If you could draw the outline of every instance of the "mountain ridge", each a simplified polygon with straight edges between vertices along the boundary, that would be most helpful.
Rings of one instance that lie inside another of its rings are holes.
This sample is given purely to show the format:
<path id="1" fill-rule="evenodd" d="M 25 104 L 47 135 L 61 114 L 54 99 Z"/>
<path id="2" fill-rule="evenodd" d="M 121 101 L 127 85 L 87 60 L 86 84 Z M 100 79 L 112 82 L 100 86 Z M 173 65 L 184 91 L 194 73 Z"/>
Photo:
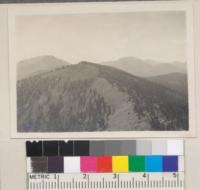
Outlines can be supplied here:
<path id="1" fill-rule="evenodd" d="M 188 91 L 188 87 L 187 89 L 188 83 L 187 78 L 187 74 L 175 72 L 174 73 L 170 73 L 165 75 L 160 75 L 152 77 L 150 77 L 146 78 L 146 79 L 158 84 L 159 84 L 170 89 L 176 90 L 178 92 L 184 96 L 187 97 Z"/>
<path id="2" fill-rule="evenodd" d="M 19 132 L 39 132 L 96 131 L 117 131 L 170 130 L 188 130 L 188 108 L 186 99 L 177 92 L 140 77 L 132 75 L 124 71 L 108 66 L 96 64 L 84 61 L 78 64 L 64 66 L 50 72 L 43 73 L 18 81 L 17 85 L 18 129 Z"/>

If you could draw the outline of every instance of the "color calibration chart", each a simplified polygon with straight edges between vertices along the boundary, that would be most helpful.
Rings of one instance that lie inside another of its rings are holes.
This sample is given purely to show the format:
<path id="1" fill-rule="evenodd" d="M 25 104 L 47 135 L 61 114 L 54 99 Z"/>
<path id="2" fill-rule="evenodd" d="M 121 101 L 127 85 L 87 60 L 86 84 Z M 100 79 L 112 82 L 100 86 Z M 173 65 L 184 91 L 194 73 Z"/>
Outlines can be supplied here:
<path id="1" fill-rule="evenodd" d="M 180 190 L 184 189 L 184 145 L 182 140 L 101 140 L 97 141 L 26 141 L 27 163 L 27 190 L 43 190 L 88 189 L 156 189 L 173 189 Z"/>

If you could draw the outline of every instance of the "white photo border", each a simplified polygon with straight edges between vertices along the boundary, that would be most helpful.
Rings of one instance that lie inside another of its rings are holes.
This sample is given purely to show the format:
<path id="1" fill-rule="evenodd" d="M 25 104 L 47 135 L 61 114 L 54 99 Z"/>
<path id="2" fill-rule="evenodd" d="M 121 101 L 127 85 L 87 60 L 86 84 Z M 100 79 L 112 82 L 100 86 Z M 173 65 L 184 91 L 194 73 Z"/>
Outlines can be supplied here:
<path id="1" fill-rule="evenodd" d="M 194 27 L 193 23 L 194 19 L 193 6 L 192 2 L 181 2 L 156 1 L 152 2 L 110 2 L 76 3 L 67 3 L 45 4 L 28 4 L 8 5 L 8 10 L 9 51 L 9 73 L 10 95 L 10 114 L 11 136 L 13 138 L 45 138 L 74 139 L 87 139 L 128 138 L 160 137 L 194 137 L 196 134 L 196 110 L 195 75 L 194 42 L 194 33 L 193 31 Z M 187 54 L 188 92 L 189 120 L 189 130 L 185 131 L 113 131 L 91 132 L 18 132 L 17 129 L 17 109 L 16 105 L 17 101 L 16 88 L 16 65 L 14 52 L 16 47 L 16 44 L 14 36 L 15 32 L 15 17 L 18 15 L 36 15 L 59 14 L 91 13 L 114 12 L 132 12 L 132 11 L 136 12 L 157 11 L 186 11 Z"/>

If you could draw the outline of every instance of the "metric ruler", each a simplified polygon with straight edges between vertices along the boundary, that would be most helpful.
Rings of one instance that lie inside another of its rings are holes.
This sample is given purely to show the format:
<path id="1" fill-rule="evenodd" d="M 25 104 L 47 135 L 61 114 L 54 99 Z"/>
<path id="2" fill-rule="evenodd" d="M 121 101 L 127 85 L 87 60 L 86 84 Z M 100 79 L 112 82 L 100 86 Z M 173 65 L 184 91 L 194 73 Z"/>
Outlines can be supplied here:
<path id="1" fill-rule="evenodd" d="M 183 140 L 131 140 L 127 141 L 113 140 L 103 140 L 101 141 L 43 141 L 33 142 L 27 141 L 26 145 L 27 155 L 27 190 L 95 190 L 108 190 L 112 189 L 125 190 L 156 190 L 184 190 L 184 155 Z"/>
<path id="2" fill-rule="evenodd" d="M 53 174 L 45 173 L 47 174 L 41 173 L 27 173 L 27 190 L 57 190 L 78 189 L 89 190 L 118 189 L 122 189 L 126 190 L 133 189 L 139 190 L 137 189 L 156 190 L 154 189 L 163 190 L 184 190 L 184 172 L 180 172 L 174 173 L 171 172 L 167 173 L 156 173 L 158 172 L 150 173 L 145 173 L 139 172 L 137 173 L 88 173 L 90 174 L 84 173 L 76 173 L 78 174 L 72 173 Z"/>

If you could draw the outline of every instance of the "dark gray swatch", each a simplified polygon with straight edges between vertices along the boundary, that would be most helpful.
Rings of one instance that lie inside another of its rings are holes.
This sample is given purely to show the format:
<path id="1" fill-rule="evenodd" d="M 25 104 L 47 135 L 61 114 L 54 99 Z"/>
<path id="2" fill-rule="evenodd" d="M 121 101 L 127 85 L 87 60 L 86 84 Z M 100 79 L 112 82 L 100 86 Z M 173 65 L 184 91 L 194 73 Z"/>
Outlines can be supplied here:
<path id="1" fill-rule="evenodd" d="M 120 154 L 123 155 L 136 155 L 136 141 L 134 140 L 129 140 L 125 141 L 121 141 L 120 146 Z"/>
<path id="2" fill-rule="evenodd" d="M 47 157 L 31 157 L 31 168 L 33 173 L 47 173 L 48 169 L 47 170 L 48 165 L 48 161 Z"/>
<path id="3" fill-rule="evenodd" d="M 117 140 L 113 140 L 111 141 L 105 141 L 105 145 L 104 143 L 105 147 L 105 155 L 121 155 L 120 147 L 121 143 L 122 142 Z"/>
<path id="4" fill-rule="evenodd" d="M 105 145 L 104 141 L 90 141 L 90 155 L 95 156 L 100 156 L 105 154 Z"/>

